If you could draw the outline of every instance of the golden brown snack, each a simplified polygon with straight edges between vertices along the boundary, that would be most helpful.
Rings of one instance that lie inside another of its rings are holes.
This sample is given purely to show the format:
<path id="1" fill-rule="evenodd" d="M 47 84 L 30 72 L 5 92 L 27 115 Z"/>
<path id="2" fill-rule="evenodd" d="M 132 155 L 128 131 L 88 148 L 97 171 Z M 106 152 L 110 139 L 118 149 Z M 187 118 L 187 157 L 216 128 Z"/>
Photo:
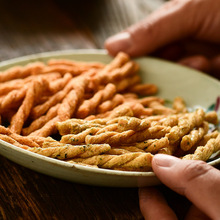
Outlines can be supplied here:
<path id="1" fill-rule="evenodd" d="M 99 128 L 93 127 L 89 128 L 87 128 L 87 129 L 78 134 L 71 134 L 63 135 L 60 141 L 62 143 L 71 144 L 75 145 L 73 144 L 81 144 L 85 143 L 85 137 L 86 139 L 87 135 L 91 135 L 97 133 L 95 132 L 99 131 Z"/>
<path id="2" fill-rule="evenodd" d="M 22 104 L 19 108 L 18 111 L 13 117 L 11 121 L 10 128 L 14 133 L 20 134 L 23 126 L 30 113 L 36 99 L 42 95 L 45 90 L 47 90 L 48 86 L 48 81 L 44 80 L 46 79 L 39 78 L 34 81 L 33 82 L 28 89 L 26 95 Z"/>
<path id="3" fill-rule="evenodd" d="M 28 150 L 32 152 L 40 154 L 45 156 L 63 160 L 64 159 L 74 158 L 76 157 L 85 158 L 90 157 L 96 155 L 98 155 L 107 151 L 110 150 L 110 146 L 108 144 L 96 145 L 72 145 L 68 144 L 54 143 L 59 145 L 57 147 L 52 144 L 55 142 L 51 142 L 52 146 L 53 147 L 33 148 L 29 148 Z"/>
<path id="4" fill-rule="evenodd" d="M 173 102 L 173 105 L 172 106 L 174 110 L 178 113 L 184 113 L 188 112 L 185 102 L 182 97 L 176 97 Z"/>
<path id="5" fill-rule="evenodd" d="M 79 158 L 68 161 L 69 162 L 77 162 L 85 164 L 93 165 L 97 165 L 98 167 L 103 168 L 112 169 L 120 167 L 127 168 L 134 168 L 147 167 L 147 168 L 151 167 L 151 163 L 153 155 L 149 153 L 144 153 L 136 152 L 134 153 L 128 153 L 120 155 L 101 155 L 95 156 L 85 159 L 83 159 Z"/>
<path id="6" fill-rule="evenodd" d="M 79 118 L 84 118 L 88 116 L 89 115 L 96 113 L 96 109 L 100 103 L 101 103 L 112 98 L 114 95 L 116 91 L 116 88 L 114 84 L 108 83 L 105 88 L 101 90 L 100 90 L 96 93 L 95 94 L 91 99 L 87 100 L 86 100 L 80 105 L 76 114 L 76 117 Z"/>
<path id="7" fill-rule="evenodd" d="M 154 95 L 158 92 L 158 89 L 156 85 L 154 84 L 144 83 L 146 84 L 139 84 L 134 86 L 130 89 L 129 90 L 129 91 L 137 94 L 141 96 L 145 96 Z"/>
<path id="8" fill-rule="evenodd" d="M 7 135 L 1 134 L 0 135 L 0 139 L 6 142 L 14 145 L 18 147 L 26 150 L 29 149 L 29 146 L 28 146 L 21 144 L 17 141 L 11 137 Z"/>
<path id="9" fill-rule="evenodd" d="M 189 154 L 183 157 L 182 159 L 200 160 L 207 161 L 213 153 L 214 153 L 220 150 L 220 134 L 217 134 L 219 135 L 215 138 L 211 138 L 206 144 L 207 145 L 197 147 L 194 153 L 193 154 Z"/>
<path id="10" fill-rule="evenodd" d="M 63 77 L 63 78 L 58 79 L 54 81 L 51 81 L 50 85 L 49 86 L 49 90 L 53 93 L 55 93 L 59 91 L 64 88 L 67 84 L 68 83 L 69 83 L 72 78 L 72 75 L 71 74 L 67 72 Z"/>
<path id="11" fill-rule="evenodd" d="M 124 98 L 123 95 L 119 94 L 115 94 L 113 98 L 110 100 L 108 100 L 100 104 L 97 108 L 97 112 L 98 114 L 103 113 L 104 113 L 113 109 L 117 106 L 123 103 L 124 102 Z"/>
<path id="12" fill-rule="evenodd" d="M 22 135 L 26 136 L 35 131 L 39 129 L 43 126 L 49 121 L 55 117 L 57 116 L 57 112 L 59 107 L 60 107 L 60 104 L 58 104 L 50 108 L 46 115 L 44 115 L 38 118 L 33 121 L 32 122 L 28 127 L 22 129 Z"/>
<path id="13" fill-rule="evenodd" d="M 184 136 L 181 141 L 180 144 L 181 149 L 185 151 L 187 151 L 191 149 L 195 144 L 201 140 L 208 131 L 209 130 L 209 126 L 207 122 L 203 122 L 202 126 L 197 129 L 192 130 L 189 134 Z"/>
<path id="14" fill-rule="evenodd" d="M 21 66 L 16 66 L 9 69 L 3 72 L 1 72 L 0 77 L 0 82 L 5 82 L 14 79 L 24 78 L 31 75 L 37 75 L 42 73 L 42 69 L 46 66 L 41 62 L 33 62 L 35 63 L 30 63 L 23 67 Z"/>
<path id="15" fill-rule="evenodd" d="M 170 144 L 173 144 L 177 142 L 185 135 L 191 130 L 195 127 L 199 126 L 203 123 L 205 115 L 205 114 L 204 110 L 200 108 L 201 109 L 197 109 L 194 113 L 191 113 L 187 119 L 183 118 L 180 118 L 177 126 L 172 127 L 170 131 L 166 136 L 168 137 Z"/>
<path id="16" fill-rule="evenodd" d="M 205 115 L 205 119 L 204 120 L 212 124 L 217 125 L 219 120 L 218 121 L 218 116 L 216 111 L 210 111 L 212 112 L 207 112 Z"/>

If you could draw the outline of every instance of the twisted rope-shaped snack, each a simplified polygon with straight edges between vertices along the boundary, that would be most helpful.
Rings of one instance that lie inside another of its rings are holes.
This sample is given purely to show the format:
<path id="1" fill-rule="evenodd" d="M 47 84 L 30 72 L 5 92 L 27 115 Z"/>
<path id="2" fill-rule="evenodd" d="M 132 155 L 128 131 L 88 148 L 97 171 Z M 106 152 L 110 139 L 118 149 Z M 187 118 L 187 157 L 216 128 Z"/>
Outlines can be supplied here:
<path id="1" fill-rule="evenodd" d="M 112 131 L 103 133 L 96 135 L 87 135 L 85 139 L 85 142 L 88 144 L 103 143 L 107 143 L 111 145 L 117 145 L 121 143 L 128 144 L 143 141 L 152 138 L 160 138 L 170 131 L 170 127 L 158 126 L 155 126 L 136 132 L 133 130 L 128 130 L 120 133 Z"/>
<path id="2" fill-rule="evenodd" d="M 183 159 L 196 160 L 200 160 L 207 161 L 213 153 L 214 153 L 220 150 L 220 134 L 217 134 L 219 135 L 215 138 L 212 138 L 207 142 L 205 146 L 201 146 L 197 147 L 194 153 L 192 154 L 188 154 L 181 158 Z"/>
<path id="3" fill-rule="evenodd" d="M 204 135 L 208 132 L 209 127 L 208 122 L 206 122 L 204 121 L 202 125 L 202 126 L 197 129 L 193 130 L 187 135 L 184 136 L 181 141 L 180 146 L 182 150 L 187 151 L 191 149 L 197 142 L 201 140 Z"/>
<path id="4" fill-rule="evenodd" d="M 60 141 L 61 143 L 72 144 L 81 144 L 85 143 L 85 140 L 88 135 L 90 135 L 95 134 L 98 130 L 99 132 L 99 128 L 94 127 L 90 127 L 92 128 L 89 128 L 85 130 L 80 133 L 76 134 L 77 135 L 71 134 L 63 135 Z"/>
<path id="5" fill-rule="evenodd" d="M 76 162 L 91 165 L 96 165 L 101 168 L 112 169 L 121 167 L 126 168 L 132 168 L 151 167 L 151 163 L 153 156 L 153 155 L 149 153 L 143 153 L 137 152 L 133 153 L 127 153 L 120 155 L 99 155 L 84 159 L 78 158 L 67 162 Z"/>
<path id="6" fill-rule="evenodd" d="M 34 141 L 28 137 L 25 137 L 18 134 L 12 132 L 9 128 L 5 128 L 5 127 L 0 125 L 0 134 L 7 136 L 14 140 L 15 143 L 17 142 L 20 143 L 19 147 L 22 147 L 20 145 L 29 146 L 30 147 L 39 147 L 39 144 L 38 144 Z M 8 143 L 12 143 L 13 142 L 12 140 Z M 15 144 L 16 146 L 17 146 L 19 145 L 17 144 L 18 145 Z"/>
<path id="7" fill-rule="evenodd" d="M 166 136 L 168 137 L 170 143 L 173 144 L 177 142 L 186 134 L 195 127 L 197 127 L 201 125 L 204 120 L 205 114 L 203 109 L 199 108 L 193 113 L 189 114 L 189 118 L 180 118 L 177 126 L 172 127 L 170 131 Z"/>
<path id="8" fill-rule="evenodd" d="M 174 110 L 178 113 L 184 113 L 188 112 L 185 102 L 182 98 L 183 97 L 176 97 L 173 102 L 173 106 L 172 106 Z"/>
<path id="9" fill-rule="evenodd" d="M 46 123 L 55 117 L 56 117 L 58 109 L 60 105 L 61 104 L 58 104 L 56 105 L 49 109 L 49 110 L 46 115 L 42 115 L 42 116 L 33 121 L 32 122 L 28 127 L 22 129 L 22 135 L 26 136 L 45 125 Z"/>
<path id="10" fill-rule="evenodd" d="M 29 148 L 29 146 L 21 144 L 17 141 L 11 137 L 7 135 L 1 134 L 0 135 L 0 139 L 6 142 L 14 145 L 20 148 L 25 149 L 25 150 Z"/>
<path id="11" fill-rule="evenodd" d="M 100 90 L 97 92 L 95 94 L 92 98 L 84 101 L 80 106 L 77 111 L 76 116 L 78 118 L 84 118 L 91 114 L 95 113 L 96 111 L 97 106 L 101 103 L 107 100 L 112 98 L 114 95 L 116 91 L 116 88 L 114 84 L 109 83 L 103 88 L 105 89 Z"/>
<path id="12" fill-rule="evenodd" d="M 92 77 L 90 83 L 89 88 L 94 89 L 98 87 L 98 85 L 99 85 L 105 82 L 107 85 L 109 78 L 109 76 L 110 72 L 117 68 L 119 68 L 124 65 L 124 64 L 130 60 L 130 57 L 126 54 L 122 52 L 121 52 L 116 55 L 116 56 L 109 64 L 105 65 L 105 67 L 99 71 L 94 75 L 96 76 Z"/>
<path id="13" fill-rule="evenodd" d="M 73 145 L 57 143 L 51 142 L 52 147 L 40 148 L 29 148 L 28 150 L 32 152 L 36 153 L 49 157 L 59 159 L 66 159 L 78 157 L 85 158 L 101 154 L 111 149 L 111 148 L 108 144 L 90 145 Z M 58 147 L 54 146 L 54 144 L 59 146 Z"/>
<path id="14" fill-rule="evenodd" d="M 13 90 L 10 92 L 5 96 L 1 98 L 0 99 L 0 112 L 5 112 L 7 108 L 8 109 L 15 104 L 22 102 L 22 101 L 25 96 L 27 89 L 27 85 L 22 88 L 18 90 Z"/>
<path id="15" fill-rule="evenodd" d="M 1 72 L 0 77 L 0 82 L 5 82 L 14 79 L 19 79 L 24 78 L 31 75 L 36 75 L 41 74 L 43 69 L 46 66 L 41 62 L 33 62 L 35 63 L 30 63 L 25 66 L 16 66 L 9 69 L 3 72 Z"/>
<path id="16" fill-rule="evenodd" d="M 10 128 L 12 131 L 12 132 L 20 134 L 22 129 L 23 125 L 28 117 L 32 108 L 34 104 L 34 101 L 38 99 L 48 87 L 48 81 L 42 78 L 37 78 L 39 79 L 34 80 L 32 84 L 33 85 L 28 88 L 26 95 L 22 104 L 19 108 L 17 112 L 14 116 L 11 121 Z"/>
<path id="17" fill-rule="evenodd" d="M 142 149 L 147 152 L 150 152 L 154 154 L 156 153 L 161 149 L 168 146 L 169 144 L 168 138 L 167 137 L 163 137 L 159 139 L 150 139 L 143 142 L 136 143 L 134 146 L 140 149 Z"/>

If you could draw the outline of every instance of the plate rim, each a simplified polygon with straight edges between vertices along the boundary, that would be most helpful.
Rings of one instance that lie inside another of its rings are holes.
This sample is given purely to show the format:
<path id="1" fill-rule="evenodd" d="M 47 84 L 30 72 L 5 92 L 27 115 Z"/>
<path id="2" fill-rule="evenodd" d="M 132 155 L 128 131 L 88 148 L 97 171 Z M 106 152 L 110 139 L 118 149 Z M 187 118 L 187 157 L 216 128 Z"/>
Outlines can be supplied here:
<path id="1" fill-rule="evenodd" d="M 38 153 L 31 152 L 4 141 L 0 139 L 0 143 L 5 145 L 13 150 L 21 152 L 29 156 L 36 157 L 36 158 L 45 160 L 50 163 L 57 164 L 66 167 L 76 167 L 77 169 L 84 170 L 94 173 L 101 174 L 117 176 L 130 177 L 148 177 L 157 178 L 154 172 L 126 171 L 115 170 L 99 168 L 85 166 L 78 164 L 74 164 L 56 159 L 37 154 Z M 107 56 L 112 59 L 112 56 L 108 54 L 105 49 L 71 49 L 69 50 L 60 50 L 43 52 L 31 54 L 13 58 L 6 60 L 0 61 L 0 68 L 4 68 L 6 66 L 13 65 L 17 65 L 16 63 L 24 62 L 28 62 L 28 60 L 47 59 L 51 57 L 61 56 L 70 55 L 68 56 L 75 55 L 100 55 Z M 158 58 L 149 56 L 144 57 L 134 58 L 134 60 L 143 59 L 151 59 L 177 66 L 195 72 L 211 79 L 220 85 L 220 81 L 212 76 L 207 74 L 172 62 Z M 214 166 L 220 162 L 220 157 L 214 160 L 206 163 Z"/>

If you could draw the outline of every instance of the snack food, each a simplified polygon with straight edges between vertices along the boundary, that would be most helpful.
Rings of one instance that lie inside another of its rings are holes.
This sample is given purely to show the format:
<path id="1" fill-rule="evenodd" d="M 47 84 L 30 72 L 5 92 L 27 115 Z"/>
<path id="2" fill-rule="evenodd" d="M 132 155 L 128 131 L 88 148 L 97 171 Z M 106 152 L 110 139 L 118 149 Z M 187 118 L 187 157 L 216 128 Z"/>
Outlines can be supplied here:
<path id="1" fill-rule="evenodd" d="M 206 113 L 203 109 L 199 108 L 192 112 L 188 112 L 185 102 L 181 97 L 174 98 L 172 107 L 165 106 L 165 100 L 155 95 L 160 88 L 149 82 L 143 85 L 138 74 L 139 67 L 127 54 L 119 53 L 110 63 L 104 64 L 95 62 L 91 63 L 66 60 L 50 60 L 46 64 L 41 62 L 31 63 L 23 67 L 14 67 L 2 73 L 0 87 L 0 97 L 1 101 L 0 110 L 2 129 L 0 129 L 0 139 L 4 140 L 26 150 L 68 162 L 93 166 L 100 168 L 130 171 L 149 171 L 151 167 L 151 161 L 155 153 L 168 153 L 186 159 L 198 159 L 207 160 L 212 154 L 220 149 L 218 131 L 210 132 L 209 124 L 217 125 L 218 119 L 216 112 Z"/>

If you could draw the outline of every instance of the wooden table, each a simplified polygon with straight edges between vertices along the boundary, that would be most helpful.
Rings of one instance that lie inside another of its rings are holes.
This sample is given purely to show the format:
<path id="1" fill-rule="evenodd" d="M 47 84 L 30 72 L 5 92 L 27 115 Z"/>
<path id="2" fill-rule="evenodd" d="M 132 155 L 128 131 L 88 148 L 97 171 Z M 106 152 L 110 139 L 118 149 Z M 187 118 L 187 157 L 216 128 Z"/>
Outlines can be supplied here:
<path id="1" fill-rule="evenodd" d="M 104 40 L 109 36 L 118 32 L 133 23 L 139 20 L 161 5 L 164 0 L 95 0 L 91 1 L 81 0 L 80 1 L 44 0 L 30 1 L 25 0 L 21 1 L 1 1 L 0 6 L 0 61 L 40 52 L 73 49 L 103 48 Z M 18 165 L 0 156 L 0 219 L 7 219 L 11 220 L 18 219 L 85 219 L 143 219 L 139 209 L 138 194 L 138 188 L 114 188 L 91 186 L 68 182 L 47 176 L 28 169 Z M 168 202 L 178 215 L 179 219 L 183 219 L 184 214 L 190 204 L 186 199 L 174 193 L 163 185 L 158 186 L 163 192 L 167 196 Z"/>

